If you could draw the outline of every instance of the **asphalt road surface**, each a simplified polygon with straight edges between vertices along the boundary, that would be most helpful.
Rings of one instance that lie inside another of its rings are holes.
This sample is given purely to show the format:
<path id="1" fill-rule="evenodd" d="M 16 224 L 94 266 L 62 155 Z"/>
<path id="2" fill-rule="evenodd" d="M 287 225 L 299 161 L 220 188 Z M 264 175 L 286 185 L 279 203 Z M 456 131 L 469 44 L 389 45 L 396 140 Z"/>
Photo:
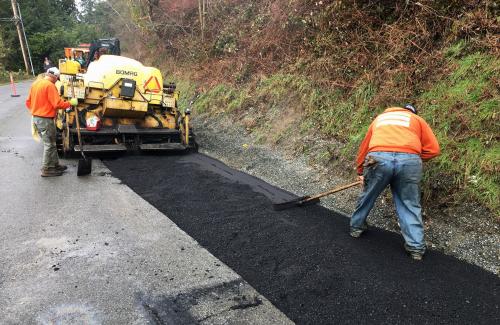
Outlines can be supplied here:
<path id="1" fill-rule="evenodd" d="M 273 211 L 271 202 L 279 202 L 294 197 L 289 194 L 249 175 L 234 170 L 215 160 L 201 154 L 191 154 L 183 156 L 128 157 L 104 162 L 114 175 L 176 223 L 182 229 L 235 271 L 296 323 L 301 324 L 500 324 L 499 278 L 477 267 L 431 250 L 421 262 L 414 261 L 405 255 L 401 236 L 387 231 L 372 229 L 360 239 L 353 239 L 348 234 L 348 219 L 320 206 L 311 206 L 281 211 Z"/>
<path id="2" fill-rule="evenodd" d="M 361 239 L 352 239 L 347 235 L 348 218 L 318 206 L 274 212 L 271 203 L 291 199 L 292 195 L 201 154 L 154 156 L 132 156 L 101 162 L 95 159 L 92 174 L 87 177 L 76 177 L 76 160 L 65 161 L 71 168 L 60 178 L 40 178 L 39 171 L 42 148 L 29 137 L 29 116 L 23 104 L 29 83 L 17 85 L 21 98 L 11 98 L 8 86 L 0 86 L 0 241 L 0 324 L 289 324 L 293 321 L 299 324 L 500 324 L 498 294 L 500 282 L 498 277 L 481 269 L 431 250 L 421 263 L 410 260 L 402 248 L 402 239 L 396 234 L 374 229 Z"/>
<path id="3" fill-rule="evenodd" d="M 84 177 L 76 177 L 76 160 L 64 161 L 70 167 L 62 177 L 40 178 L 42 145 L 34 142 L 30 135 L 30 117 L 24 105 L 30 82 L 16 85 L 20 97 L 11 97 L 9 85 L 0 87 L 0 324 L 236 324 L 292 324 L 290 320 L 237 274 L 207 251 L 163 214 L 111 175 L 108 169 L 94 159 L 92 175 Z"/>

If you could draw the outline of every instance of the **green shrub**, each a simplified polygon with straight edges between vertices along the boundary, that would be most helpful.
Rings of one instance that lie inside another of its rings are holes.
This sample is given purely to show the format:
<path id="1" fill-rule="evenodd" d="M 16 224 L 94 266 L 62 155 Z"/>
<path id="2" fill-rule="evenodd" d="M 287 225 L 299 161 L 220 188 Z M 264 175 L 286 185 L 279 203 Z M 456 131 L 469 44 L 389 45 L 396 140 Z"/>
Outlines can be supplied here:
<path id="1" fill-rule="evenodd" d="M 500 146 L 497 140 L 500 129 L 500 98 L 494 80 L 498 78 L 500 59 L 480 53 L 471 54 L 459 59 L 457 53 L 450 57 L 448 63 L 451 73 L 438 82 L 427 92 L 423 94 L 419 100 L 423 117 L 430 123 L 435 131 L 441 146 L 442 154 L 436 158 L 436 163 L 429 173 L 437 173 L 449 179 L 455 189 L 457 198 L 471 197 L 498 211 L 500 207 L 500 168 L 497 163 L 500 159 Z"/>
<path id="2" fill-rule="evenodd" d="M 12 77 L 13 75 L 14 82 L 18 82 L 24 80 L 29 79 L 32 77 L 31 76 L 22 71 L 17 71 L 19 72 L 12 72 Z M 10 75 L 8 71 L 2 70 L 0 68 L 0 84 L 3 84 L 10 83 Z"/>

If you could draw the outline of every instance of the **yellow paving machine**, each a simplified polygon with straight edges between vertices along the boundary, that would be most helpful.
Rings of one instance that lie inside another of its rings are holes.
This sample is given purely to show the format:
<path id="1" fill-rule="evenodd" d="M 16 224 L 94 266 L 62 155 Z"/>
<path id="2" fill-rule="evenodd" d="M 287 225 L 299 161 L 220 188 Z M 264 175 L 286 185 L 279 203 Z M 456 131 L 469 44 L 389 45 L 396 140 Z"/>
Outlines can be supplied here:
<path id="1" fill-rule="evenodd" d="M 58 135 L 57 141 L 59 152 L 63 155 L 69 155 L 81 151 L 88 153 L 131 151 L 155 151 L 196 149 L 197 147 L 189 121 L 190 109 L 182 111 L 178 108 L 179 94 L 173 83 L 164 83 L 159 69 L 145 66 L 138 61 L 120 55 L 119 39 L 102 39 L 90 44 L 87 59 L 84 63 L 69 56 L 59 61 L 60 79 L 60 90 L 62 97 L 67 99 L 76 97 L 79 105 L 74 109 L 59 113 L 56 120 Z M 78 130 L 81 134 L 82 146 L 77 143 Z"/>

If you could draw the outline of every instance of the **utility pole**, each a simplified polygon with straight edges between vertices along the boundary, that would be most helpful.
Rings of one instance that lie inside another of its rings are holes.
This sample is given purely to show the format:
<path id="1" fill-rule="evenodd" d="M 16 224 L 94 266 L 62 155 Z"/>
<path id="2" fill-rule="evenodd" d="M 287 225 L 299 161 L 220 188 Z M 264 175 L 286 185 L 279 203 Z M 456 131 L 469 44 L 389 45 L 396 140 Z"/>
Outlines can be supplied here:
<path id="1" fill-rule="evenodd" d="M 17 4 L 16 0 L 11 0 L 14 16 L 14 22 L 16 25 L 18 35 L 21 46 L 22 53 L 27 73 L 29 74 L 31 69 L 28 61 L 26 48 L 25 47 L 25 43 L 22 30 L 21 29 L 21 20 L 19 16 Z"/>

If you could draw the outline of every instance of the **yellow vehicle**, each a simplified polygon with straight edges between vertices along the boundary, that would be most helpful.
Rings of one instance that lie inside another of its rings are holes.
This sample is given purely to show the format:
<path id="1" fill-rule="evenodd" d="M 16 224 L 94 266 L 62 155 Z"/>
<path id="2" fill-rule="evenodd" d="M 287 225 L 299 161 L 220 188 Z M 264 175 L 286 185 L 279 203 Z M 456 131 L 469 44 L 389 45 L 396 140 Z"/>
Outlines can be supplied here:
<path id="1" fill-rule="evenodd" d="M 58 149 L 61 154 L 66 155 L 82 150 L 78 144 L 75 118 L 79 119 L 84 153 L 128 151 L 155 151 L 196 149 L 197 147 L 189 121 L 190 113 L 188 108 L 182 113 L 177 106 L 179 95 L 172 83 L 164 85 L 161 73 L 157 68 L 145 66 L 136 60 L 118 55 L 103 54 L 102 48 L 91 45 L 88 61 L 84 65 L 86 72 L 81 74 L 82 66 L 77 60 L 60 60 L 59 64 L 61 85 L 60 89 L 62 97 L 68 99 L 74 97 L 78 98 L 78 108 L 59 113 L 56 122 L 58 133 Z M 106 45 L 107 53 L 119 53 L 119 42 L 115 39 L 118 45 L 118 51 Z"/>
<path id="2" fill-rule="evenodd" d="M 72 47 L 64 48 L 65 58 L 60 64 L 64 64 L 65 62 L 69 60 L 76 61 L 80 64 L 79 72 L 84 73 L 86 70 L 85 63 L 88 61 L 90 49 L 88 46 L 82 46 L 86 44 L 82 44 L 78 46 L 80 47 Z"/>

